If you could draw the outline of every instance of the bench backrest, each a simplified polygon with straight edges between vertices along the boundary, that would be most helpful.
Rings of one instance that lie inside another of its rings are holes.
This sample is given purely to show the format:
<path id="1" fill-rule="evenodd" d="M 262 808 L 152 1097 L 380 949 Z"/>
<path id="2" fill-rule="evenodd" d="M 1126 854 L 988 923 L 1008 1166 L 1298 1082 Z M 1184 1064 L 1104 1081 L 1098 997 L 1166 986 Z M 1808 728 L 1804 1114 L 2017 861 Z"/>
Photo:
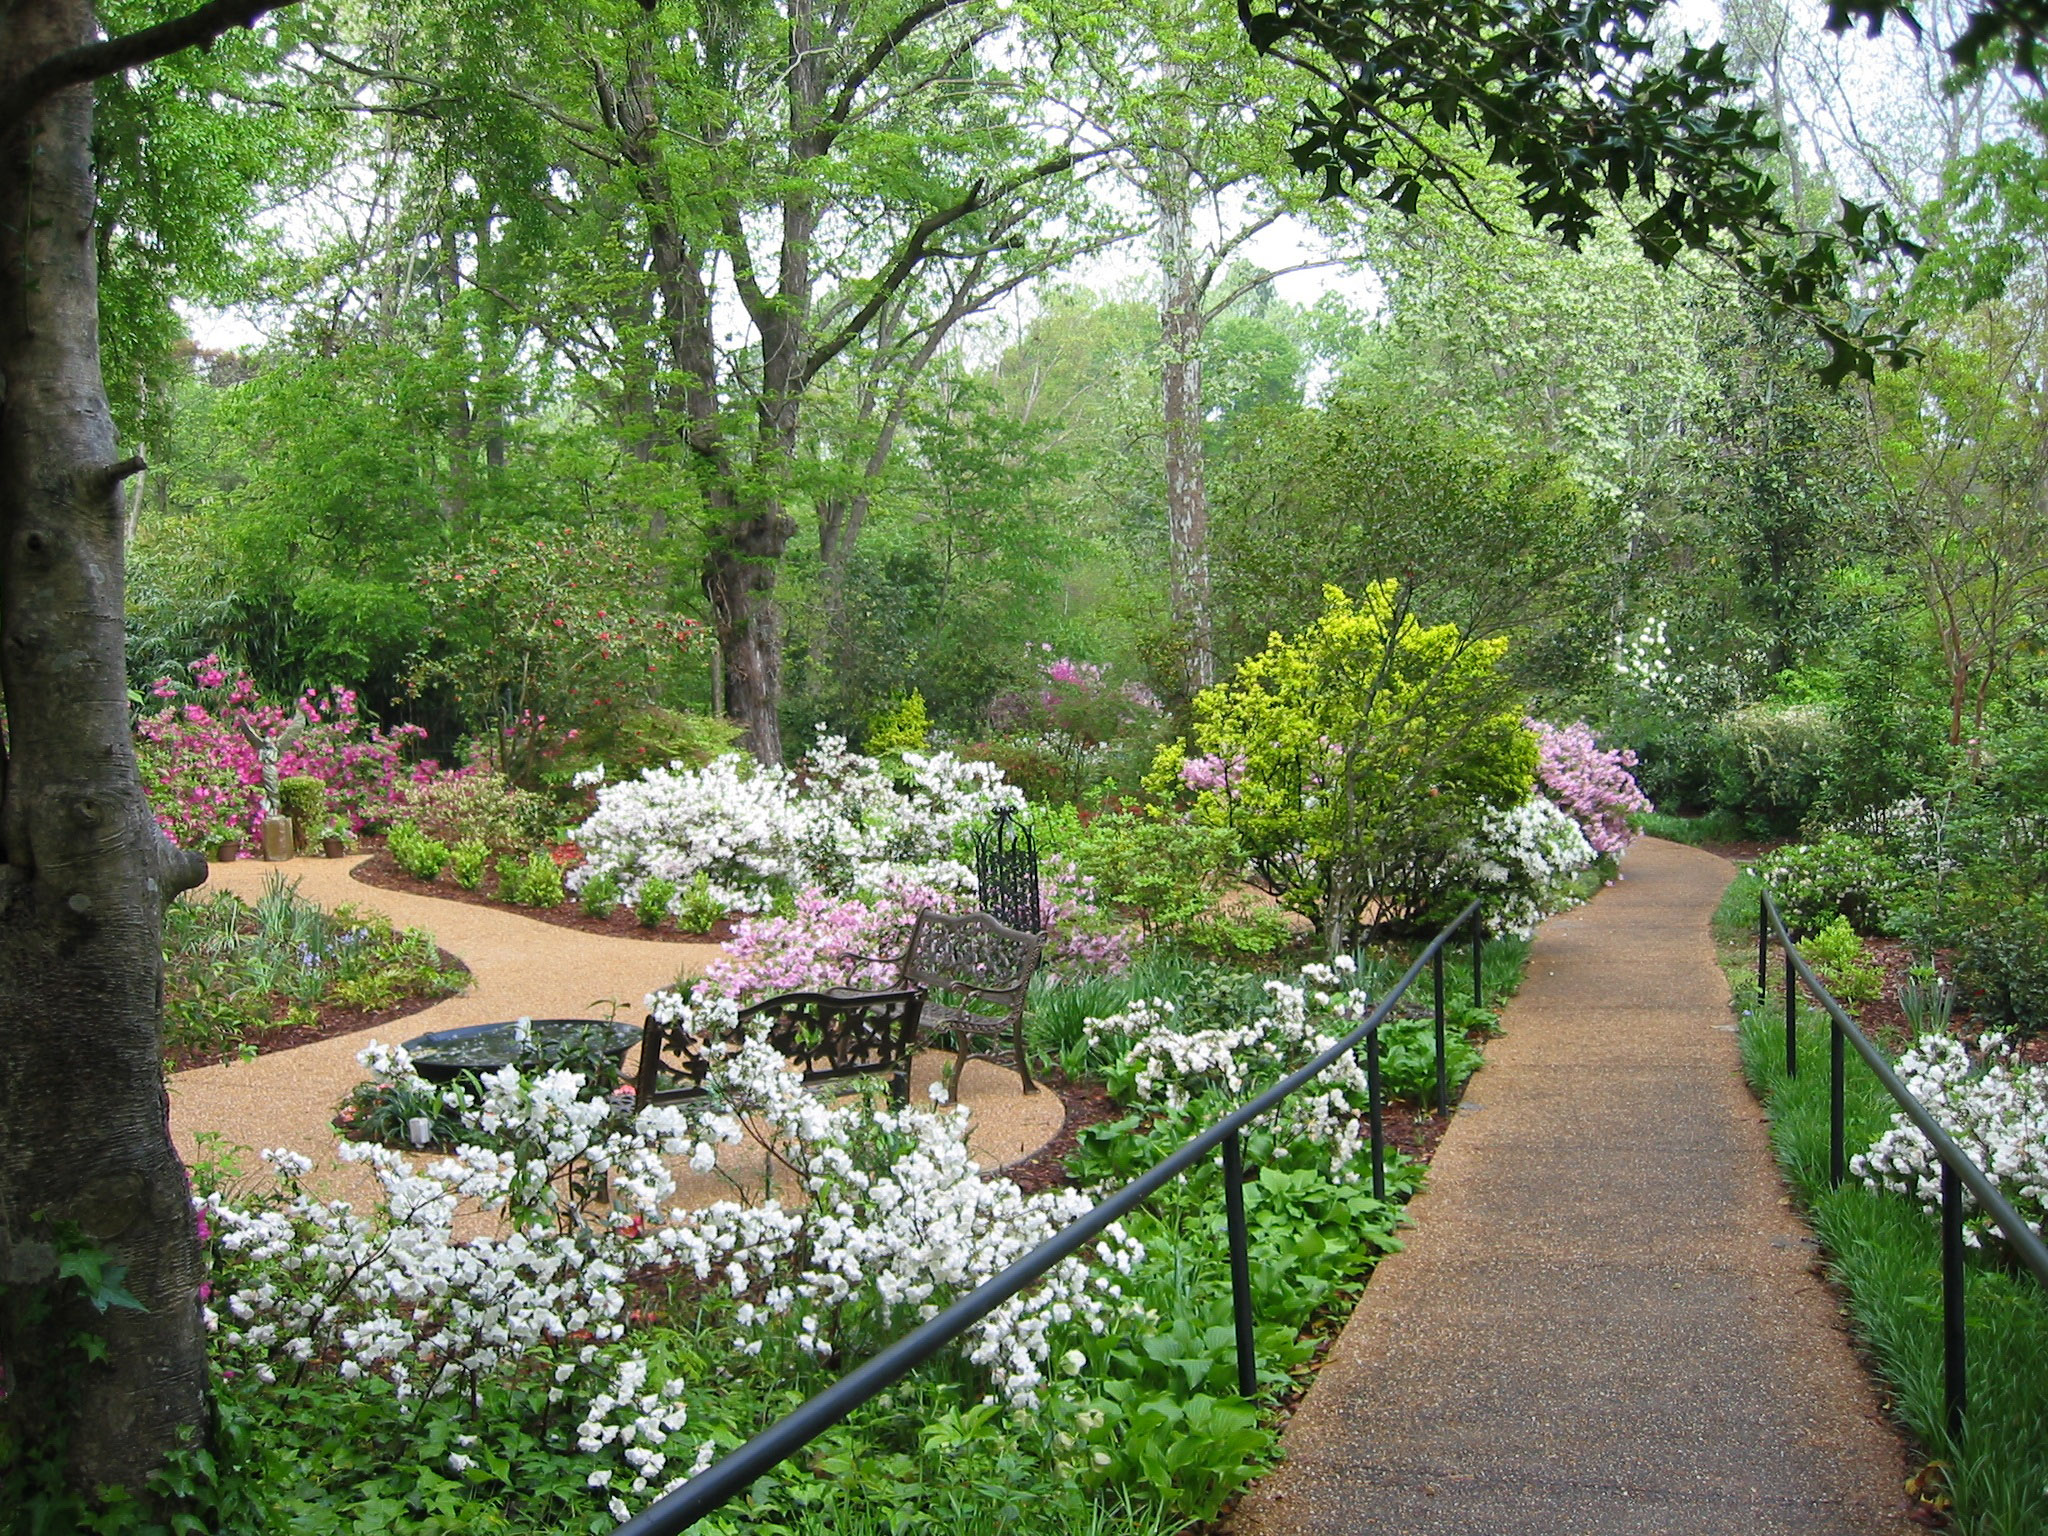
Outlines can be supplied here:
<path id="1" fill-rule="evenodd" d="M 788 1060 L 801 1063 L 806 1083 L 882 1072 L 892 1076 L 892 1091 L 900 1100 L 907 1095 L 910 1061 L 916 1050 L 923 991 L 910 989 L 840 997 L 810 991 L 773 996 L 739 1011 L 742 1032 L 765 1018 L 767 1041 Z M 642 1055 L 636 1079 L 636 1109 L 652 1104 L 702 1097 L 711 1063 L 694 1039 L 649 1017 L 643 1026 Z M 664 1071 L 684 1082 L 664 1089 L 658 1083 Z"/>
<path id="2" fill-rule="evenodd" d="M 918 914 L 898 978 L 905 986 L 975 995 L 1009 1006 L 1021 1006 L 1044 945 L 1044 936 L 1008 927 L 985 913 L 952 915 L 926 911 Z"/>

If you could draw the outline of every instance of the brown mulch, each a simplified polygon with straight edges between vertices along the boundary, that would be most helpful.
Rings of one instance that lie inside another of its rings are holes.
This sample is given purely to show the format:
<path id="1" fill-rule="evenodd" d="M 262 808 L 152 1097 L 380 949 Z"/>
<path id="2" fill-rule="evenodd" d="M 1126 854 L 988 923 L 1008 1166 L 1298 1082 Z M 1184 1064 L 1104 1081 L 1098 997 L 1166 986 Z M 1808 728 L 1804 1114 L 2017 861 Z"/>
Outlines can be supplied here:
<path id="1" fill-rule="evenodd" d="M 1767 854 L 1787 845 L 1791 839 L 1781 838 L 1766 838 L 1700 845 L 1704 851 L 1723 857 L 1740 866 L 1748 866 Z"/>
<path id="2" fill-rule="evenodd" d="M 317 1020 L 311 1025 L 278 1023 L 245 1037 L 245 1045 L 253 1045 L 255 1055 L 268 1055 L 326 1039 L 375 1028 L 426 1010 L 453 994 L 444 993 L 413 998 L 377 1010 L 333 1004 L 317 1005 Z M 181 1071 L 243 1059 L 244 1046 L 210 1050 L 187 1047 L 166 1048 L 164 1058 L 166 1071 Z M 469 975 L 469 966 L 445 950 L 438 950 L 440 968 Z"/>
<path id="3" fill-rule="evenodd" d="M 1120 1118 L 1129 1112 L 1114 1102 L 1099 1083 L 1072 1083 L 1063 1078 L 1039 1078 L 1041 1088 L 1059 1095 L 1066 1113 L 1062 1129 L 1038 1151 L 1000 1170 L 1026 1194 L 1067 1187 L 1071 1182 L 1065 1170 L 1065 1160 L 1075 1149 L 1081 1130 Z"/>
<path id="4" fill-rule="evenodd" d="M 730 919 L 722 919 L 707 933 L 682 933 L 671 928 L 647 929 L 621 907 L 602 917 L 592 917 L 571 901 L 552 909 L 505 903 L 483 890 L 468 891 L 447 880 L 427 882 L 416 879 L 400 868 L 388 852 L 379 848 L 350 871 L 351 878 L 373 887 L 509 911 L 549 924 L 591 934 L 655 942 L 704 944 L 724 942 L 732 936 L 734 926 Z"/>

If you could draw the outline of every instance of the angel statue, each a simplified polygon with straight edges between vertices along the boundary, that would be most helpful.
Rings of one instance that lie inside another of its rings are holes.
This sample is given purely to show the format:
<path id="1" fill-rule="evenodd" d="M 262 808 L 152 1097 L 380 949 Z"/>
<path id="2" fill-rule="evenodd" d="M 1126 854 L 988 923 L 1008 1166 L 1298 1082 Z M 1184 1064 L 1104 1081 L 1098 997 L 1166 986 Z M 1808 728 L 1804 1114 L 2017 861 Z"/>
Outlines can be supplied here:
<path id="1" fill-rule="evenodd" d="M 279 764 L 281 753 L 303 734 L 306 723 L 302 718 L 294 718 L 276 734 L 267 736 L 255 729 L 245 717 L 237 721 L 242 734 L 255 751 L 260 772 L 262 817 L 266 820 L 280 814 L 280 781 Z"/>

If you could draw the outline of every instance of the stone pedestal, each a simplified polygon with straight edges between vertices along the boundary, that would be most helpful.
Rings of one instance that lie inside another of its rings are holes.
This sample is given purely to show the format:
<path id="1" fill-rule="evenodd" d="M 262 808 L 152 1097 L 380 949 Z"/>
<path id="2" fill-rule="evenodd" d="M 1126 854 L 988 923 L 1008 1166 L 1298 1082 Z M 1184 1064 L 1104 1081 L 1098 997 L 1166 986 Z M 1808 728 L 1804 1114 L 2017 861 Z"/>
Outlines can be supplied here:
<path id="1" fill-rule="evenodd" d="M 262 829 L 263 858 L 273 862 L 288 861 L 294 855 L 294 826 L 290 817 L 272 816 L 264 821 Z"/>

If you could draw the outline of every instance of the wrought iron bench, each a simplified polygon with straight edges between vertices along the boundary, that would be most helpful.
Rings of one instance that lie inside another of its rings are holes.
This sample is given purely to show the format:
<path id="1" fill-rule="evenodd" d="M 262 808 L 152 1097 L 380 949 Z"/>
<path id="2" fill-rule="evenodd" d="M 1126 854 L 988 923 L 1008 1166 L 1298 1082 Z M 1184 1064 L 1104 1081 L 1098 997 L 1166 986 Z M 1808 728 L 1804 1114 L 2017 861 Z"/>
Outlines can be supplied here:
<path id="1" fill-rule="evenodd" d="M 962 915 L 919 913 L 904 955 L 896 961 L 898 986 L 920 990 L 926 997 L 921 1020 L 928 1033 L 946 1031 L 954 1037 L 956 1055 L 948 1074 L 949 1087 L 957 1087 L 959 1076 L 979 1040 L 1009 1041 L 1013 1064 L 1026 1093 L 1037 1092 L 1026 1061 L 1022 1026 L 1030 982 L 1042 955 L 1045 936 L 1012 928 L 981 912 Z M 887 995 L 834 988 L 827 995 L 848 1000 Z"/>
<path id="2" fill-rule="evenodd" d="M 768 1019 L 767 1040 L 787 1059 L 802 1063 L 805 1083 L 887 1073 L 891 1095 L 899 1104 L 907 1101 L 911 1060 L 916 1052 L 924 994 L 914 989 L 858 993 L 795 992 L 771 997 L 739 1011 L 742 1030 L 758 1019 Z M 635 1088 L 635 1108 L 702 1097 L 712 1062 L 704 1053 L 702 1041 L 677 1026 L 666 1026 L 651 1016 L 644 1021 Z"/>

